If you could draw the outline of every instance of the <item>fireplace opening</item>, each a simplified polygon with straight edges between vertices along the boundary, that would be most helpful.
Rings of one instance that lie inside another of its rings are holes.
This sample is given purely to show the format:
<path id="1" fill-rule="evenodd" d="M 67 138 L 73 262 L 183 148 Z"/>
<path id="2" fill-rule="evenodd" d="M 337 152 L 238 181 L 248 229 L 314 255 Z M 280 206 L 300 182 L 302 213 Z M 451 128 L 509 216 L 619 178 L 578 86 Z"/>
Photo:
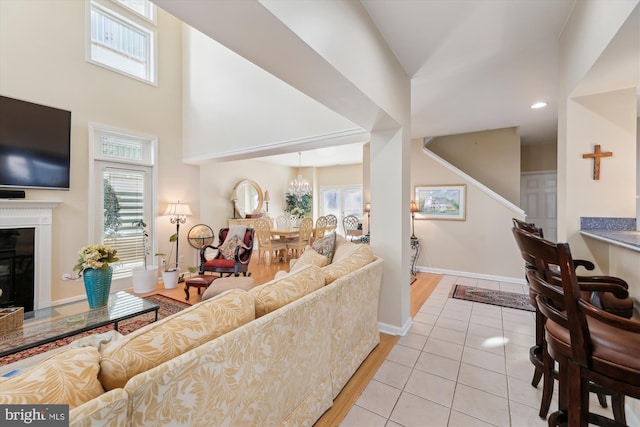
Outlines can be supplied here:
<path id="1" fill-rule="evenodd" d="M 34 307 L 34 254 L 35 228 L 13 228 L 9 229 L 0 229 L 0 288 L 2 292 L 0 299 L 0 307 L 9 307 L 13 306 L 24 307 L 24 313 L 33 311 Z"/>

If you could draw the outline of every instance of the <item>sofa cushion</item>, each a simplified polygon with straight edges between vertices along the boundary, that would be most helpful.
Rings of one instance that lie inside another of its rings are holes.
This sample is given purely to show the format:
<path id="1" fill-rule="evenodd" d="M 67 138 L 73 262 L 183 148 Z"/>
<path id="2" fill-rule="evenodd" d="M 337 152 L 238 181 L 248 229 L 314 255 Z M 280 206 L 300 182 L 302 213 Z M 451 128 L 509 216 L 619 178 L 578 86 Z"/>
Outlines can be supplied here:
<path id="1" fill-rule="evenodd" d="M 336 262 L 346 258 L 352 252 L 357 249 L 359 245 L 350 241 L 339 235 L 337 235 L 336 238 L 335 248 L 333 257 L 332 262 Z"/>
<path id="2" fill-rule="evenodd" d="M 253 277 L 247 276 L 239 276 L 237 277 L 231 276 L 229 277 L 224 277 L 216 278 L 203 294 L 201 300 L 203 301 L 214 297 L 232 289 L 241 289 L 247 291 L 253 288 L 254 284 L 254 281 Z"/>
<path id="3" fill-rule="evenodd" d="M 83 347 L 65 350 L 13 376 L 6 378 L 0 378 L 0 404 L 68 404 L 71 410 L 103 394 L 104 390 L 98 379 L 100 355 L 97 349 L 93 347 Z"/>
<path id="4" fill-rule="evenodd" d="M 320 268 L 314 265 L 310 265 L 297 272 L 291 273 L 280 279 L 275 280 L 253 288 L 249 293 L 253 295 L 255 302 L 256 318 L 260 317 L 271 312 L 324 286 L 324 276 Z"/>
<path id="5" fill-rule="evenodd" d="M 329 261 L 328 257 L 317 252 L 311 247 L 308 245 L 302 254 L 291 267 L 290 272 L 294 272 L 302 270 L 305 267 L 309 265 L 314 265 L 319 267 L 323 267 L 327 265 Z"/>
<path id="6" fill-rule="evenodd" d="M 171 359 L 242 325 L 255 318 L 255 308 L 252 296 L 243 290 L 235 289 L 218 296 L 194 305 L 175 314 L 148 325 L 110 344 L 103 352 L 100 367 L 100 380 L 106 390 L 123 387 L 130 378 Z"/>
<path id="7" fill-rule="evenodd" d="M 327 266 L 322 268 L 327 285 L 339 278 L 348 274 L 373 261 L 374 257 L 371 247 L 367 244 L 357 244 L 355 249 L 347 256 Z"/>
<path id="8" fill-rule="evenodd" d="M 328 258 L 328 263 L 331 263 L 334 255 L 336 244 L 336 232 L 334 231 L 325 236 L 314 241 L 311 246 L 316 252 Z"/>

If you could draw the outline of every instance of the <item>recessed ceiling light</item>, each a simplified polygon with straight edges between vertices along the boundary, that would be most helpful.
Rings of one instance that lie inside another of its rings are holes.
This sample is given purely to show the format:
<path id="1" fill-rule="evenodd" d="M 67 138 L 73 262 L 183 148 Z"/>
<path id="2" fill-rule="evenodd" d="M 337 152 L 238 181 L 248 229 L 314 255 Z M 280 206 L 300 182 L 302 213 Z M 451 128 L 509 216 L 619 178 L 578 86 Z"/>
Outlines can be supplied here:
<path id="1" fill-rule="evenodd" d="M 547 103 L 545 102 L 540 101 L 535 103 L 530 106 L 531 109 L 538 109 L 543 108 L 547 106 Z"/>

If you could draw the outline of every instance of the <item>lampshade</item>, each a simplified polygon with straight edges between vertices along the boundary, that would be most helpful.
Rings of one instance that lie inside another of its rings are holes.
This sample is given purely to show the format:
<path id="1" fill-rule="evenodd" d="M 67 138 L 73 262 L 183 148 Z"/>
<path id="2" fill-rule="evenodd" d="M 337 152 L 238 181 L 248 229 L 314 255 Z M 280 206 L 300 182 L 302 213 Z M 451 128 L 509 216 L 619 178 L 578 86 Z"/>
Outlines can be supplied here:
<path id="1" fill-rule="evenodd" d="M 238 196 L 237 192 L 235 189 L 231 191 L 230 196 L 230 200 L 234 202 L 238 200 L 239 199 Z"/>
<path id="2" fill-rule="evenodd" d="M 178 201 L 177 203 L 170 203 L 164 213 L 165 216 L 191 216 L 192 212 L 188 204 L 182 204 Z"/>
<path id="3" fill-rule="evenodd" d="M 264 194 L 264 200 L 265 202 L 269 202 L 270 201 L 270 197 L 269 192 L 267 189 Z"/>
<path id="4" fill-rule="evenodd" d="M 371 210 L 371 205 L 370 203 L 366 203 L 364 208 L 364 212 L 365 212 L 369 213 Z"/>
<path id="5" fill-rule="evenodd" d="M 410 204 L 410 212 L 414 213 L 419 211 L 419 209 L 416 203 L 412 200 Z"/>

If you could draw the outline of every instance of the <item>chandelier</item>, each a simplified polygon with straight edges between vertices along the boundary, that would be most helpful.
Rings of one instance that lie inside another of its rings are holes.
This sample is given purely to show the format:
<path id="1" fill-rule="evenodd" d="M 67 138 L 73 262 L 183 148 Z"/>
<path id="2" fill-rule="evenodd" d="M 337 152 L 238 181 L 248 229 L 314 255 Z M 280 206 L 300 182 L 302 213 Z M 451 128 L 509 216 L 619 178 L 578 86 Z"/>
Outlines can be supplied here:
<path id="1" fill-rule="evenodd" d="M 302 197 L 307 195 L 311 193 L 311 188 L 309 183 L 304 178 L 300 172 L 301 166 L 301 154 L 299 151 L 299 167 L 298 174 L 297 178 L 291 181 L 288 192 L 293 195 L 298 199 L 302 199 Z"/>

